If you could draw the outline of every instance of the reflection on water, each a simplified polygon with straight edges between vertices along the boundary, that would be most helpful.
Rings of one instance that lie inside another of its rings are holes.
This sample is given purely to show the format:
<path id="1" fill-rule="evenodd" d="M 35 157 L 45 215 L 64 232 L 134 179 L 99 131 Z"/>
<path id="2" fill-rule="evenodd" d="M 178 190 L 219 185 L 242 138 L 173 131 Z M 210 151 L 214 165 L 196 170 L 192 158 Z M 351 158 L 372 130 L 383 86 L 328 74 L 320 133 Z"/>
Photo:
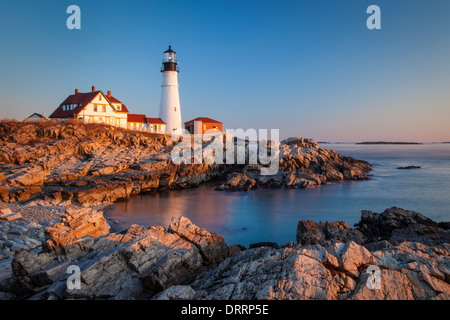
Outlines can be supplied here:
<path id="1" fill-rule="evenodd" d="M 450 145 L 380 146 L 352 145 L 325 145 L 341 153 L 369 161 L 373 166 L 373 178 L 369 181 L 346 182 L 330 184 L 311 190 L 257 190 L 246 193 L 220 192 L 208 185 L 195 189 L 175 191 L 150 195 L 140 195 L 126 201 L 115 204 L 107 213 L 112 219 L 119 220 L 124 228 L 134 223 L 150 226 L 155 224 L 167 227 L 172 216 L 184 215 L 194 223 L 209 231 L 216 232 L 223 236 L 228 244 L 248 244 L 261 241 L 273 241 L 281 244 L 294 241 L 298 220 L 330 221 L 343 220 L 352 225 L 360 220 L 360 211 L 364 209 L 380 212 L 389 207 L 396 206 L 420 212 L 437 221 L 450 220 L 450 198 Z M 397 170 L 396 166 L 419 165 L 423 169 L 411 170 Z"/>

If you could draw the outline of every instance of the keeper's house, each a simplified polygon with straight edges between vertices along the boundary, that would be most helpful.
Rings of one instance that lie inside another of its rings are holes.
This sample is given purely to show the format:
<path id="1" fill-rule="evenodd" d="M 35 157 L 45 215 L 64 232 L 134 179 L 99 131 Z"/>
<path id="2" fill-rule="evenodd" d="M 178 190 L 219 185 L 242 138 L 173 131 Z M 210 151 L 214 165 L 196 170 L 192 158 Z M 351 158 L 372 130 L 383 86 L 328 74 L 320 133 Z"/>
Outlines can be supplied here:
<path id="1" fill-rule="evenodd" d="M 50 116 L 51 119 L 73 119 L 81 121 L 85 123 L 101 123 L 120 127 L 132 130 L 137 130 L 158 133 L 164 132 L 165 128 L 165 124 L 160 118 L 148 118 L 142 114 L 131 114 L 125 105 L 120 101 L 111 95 L 111 90 L 104 94 L 101 90 L 96 91 L 95 86 L 92 86 L 92 91 L 87 93 L 82 93 L 75 89 L 75 93 L 67 97 Z M 151 123 L 147 120 L 151 119 Z"/>
<path id="2" fill-rule="evenodd" d="M 82 120 L 86 123 L 102 123 L 109 124 L 125 128 L 127 128 L 127 116 L 129 112 L 125 105 L 111 95 L 110 90 L 106 96 L 102 91 L 96 91 L 94 86 L 92 86 L 92 91 L 87 93 L 82 93 L 75 89 L 75 93 L 66 98 L 55 111 L 51 114 L 49 118 L 54 119 L 73 119 Z"/>

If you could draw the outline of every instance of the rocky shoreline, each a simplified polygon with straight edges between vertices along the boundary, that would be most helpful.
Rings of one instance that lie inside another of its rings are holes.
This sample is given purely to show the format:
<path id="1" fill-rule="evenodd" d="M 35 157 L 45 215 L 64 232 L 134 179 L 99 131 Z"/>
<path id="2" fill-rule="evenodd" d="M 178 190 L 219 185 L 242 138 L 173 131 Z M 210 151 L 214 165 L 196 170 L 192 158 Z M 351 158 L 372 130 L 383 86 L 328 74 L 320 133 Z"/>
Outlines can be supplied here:
<path id="1" fill-rule="evenodd" d="M 289 138 L 279 144 L 279 167 L 278 173 L 272 175 L 260 175 L 261 164 L 175 164 L 171 158 L 171 152 L 176 144 L 169 135 L 161 135 L 130 131 L 101 124 L 77 124 L 48 122 L 40 123 L 17 123 L 1 122 L 0 130 L 0 202 L 25 204 L 29 206 L 81 205 L 87 207 L 123 200 L 141 193 L 196 187 L 206 182 L 218 180 L 218 190 L 237 191 L 246 191 L 259 188 L 312 188 L 331 181 L 368 179 L 371 168 L 367 162 L 344 156 L 321 147 L 313 139 L 297 138 Z M 250 150 L 247 142 L 245 152 L 248 160 Z M 203 141 L 203 147 L 207 146 L 211 141 Z M 225 152 L 226 145 L 221 141 Z"/>
<path id="2" fill-rule="evenodd" d="M 148 228 L 136 225 L 121 232 L 111 233 L 102 212 L 87 208 L 78 209 L 68 208 L 60 217 L 60 221 L 46 228 L 43 241 L 40 227 L 17 219 L 12 222 L 2 221 L 1 226 L 8 238 L 28 242 L 18 234 L 26 235 L 31 246 L 25 245 L 0 263 L 3 269 L 0 273 L 0 299 L 122 299 L 196 299 L 219 300 L 238 299 L 250 300 L 259 299 L 324 299 L 328 300 L 391 299 L 450 299 L 450 223 L 437 223 L 418 213 L 391 207 L 380 214 L 364 210 L 357 228 L 351 228 L 344 222 L 328 222 L 320 223 L 300 220 L 297 229 L 297 241 L 281 245 L 270 243 L 253 244 L 248 248 L 238 245 L 228 246 L 222 237 L 197 226 L 184 217 L 173 217 L 168 227 L 154 226 Z M 80 267 L 81 288 L 69 290 L 67 282 L 70 275 L 67 271 L 69 266 Z M 367 284 L 373 268 L 379 272 L 379 288 L 372 288 Z"/>
<path id="3" fill-rule="evenodd" d="M 435 222 L 417 213 L 397 208 L 391 208 L 379 214 L 363 210 L 359 225 L 352 229 L 344 222 L 325 222 L 299 221 L 296 242 L 286 244 L 266 243 L 252 244 L 249 249 L 239 245 L 228 246 L 222 237 L 193 224 L 186 217 L 173 217 L 167 229 L 160 226 L 146 227 L 135 225 L 126 230 L 115 230 L 103 215 L 103 209 L 113 203 L 141 193 L 195 187 L 206 182 L 216 181 L 218 191 L 245 191 L 261 188 L 313 188 L 331 181 L 369 179 L 370 166 L 367 162 L 347 157 L 321 147 L 313 139 L 289 138 L 279 144 L 280 167 L 278 173 L 272 176 L 260 175 L 260 165 L 188 164 L 174 164 L 169 156 L 175 144 L 168 136 L 134 132 L 107 126 L 54 123 L 5 123 L 0 124 L 0 299 L 321 299 L 449 299 L 450 263 L 449 224 Z M 81 289 L 68 289 L 69 266 L 78 266 L 81 272 Z M 381 275 L 381 289 L 368 289 L 367 280 L 370 275 L 366 270 L 377 265 Z"/>

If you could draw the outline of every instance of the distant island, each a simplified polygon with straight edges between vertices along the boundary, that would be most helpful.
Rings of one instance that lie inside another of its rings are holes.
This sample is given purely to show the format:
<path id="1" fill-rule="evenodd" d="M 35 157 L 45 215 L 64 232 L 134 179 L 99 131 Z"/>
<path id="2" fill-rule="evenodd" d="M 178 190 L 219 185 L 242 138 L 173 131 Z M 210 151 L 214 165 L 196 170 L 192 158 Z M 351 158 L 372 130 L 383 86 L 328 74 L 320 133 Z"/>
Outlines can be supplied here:
<path id="1" fill-rule="evenodd" d="M 369 144 L 369 145 L 374 144 L 378 144 L 395 145 L 419 145 L 423 143 L 415 142 L 394 142 L 376 141 L 367 141 L 365 142 L 359 142 L 354 144 Z"/>
<path id="2" fill-rule="evenodd" d="M 414 166 L 410 165 L 412 166 L 405 166 L 397 167 L 397 169 L 419 169 L 422 167 L 420 166 Z"/>

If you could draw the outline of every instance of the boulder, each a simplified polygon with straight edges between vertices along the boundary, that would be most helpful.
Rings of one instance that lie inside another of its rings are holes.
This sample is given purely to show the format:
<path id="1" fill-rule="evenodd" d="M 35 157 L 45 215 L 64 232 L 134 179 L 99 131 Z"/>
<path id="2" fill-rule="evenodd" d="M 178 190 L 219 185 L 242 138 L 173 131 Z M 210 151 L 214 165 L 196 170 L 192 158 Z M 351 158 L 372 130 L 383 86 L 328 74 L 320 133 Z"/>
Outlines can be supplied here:
<path id="1" fill-rule="evenodd" d="M 0 217 L 1 220 L 9 221 L 18 220 L 16 219 L 21 219 L 22 217 L 23 216 L 19 213 L 12 213 L 8 214 L 5 214 L 1 216 Z"/>
<path id="2" fill-rule="evenodd" d="M 41 171 L 36 172 L 30 171 L 32 172 L 26 172 L 17 176 L 10 180 L 9 181 L 9 185 L 13 187 L 30 186 L 37 186 L 42 185 L 44 181 L 46 176 L 44 170 L 43 172 L 41 168 Z"/>
<path id="3" fill-rule="evenodd" d="M 9 189 L 5 187 L 0 186 L 0 201 L 3 202 L 8 202 L 9 200 Z"/>
<path id="4" fill-rule="evenodd" d="M 371 264 L 375 261 L 371 253 L 363 246 L 359 245 L 352 241 L 348 243 L 335 243 L 326 249 L 330 252 L 335 253 L 335 256 L 337 256 L 339 261 L 339 266 L 342 271 L 356 277 L 360 275 L 358 269 L 362 266 Z"/>
<path id="5" fill-rule="evenodd" d="M 47 239 L 46 244 L 46 248 L 59 254 L 62 253 L 68 254 L 71 250 L 77 250 L 73 247 L 81 243 L 80 241 L 83 237 L 88 236 L 95 238 L 109 233 L 109 228 L 107 223 L 103 216 L 103 212 L 90 209 L 85 209 L 77 210 L 68 208 L 62 218 L 60 223 L 56 223 L 51 227 L 46 228 L 45 233 Z"/>
<path id="6" fill-rule="evenodd" d="M 187 218 L 180 216 L 178 217 L 173 217 L 169 225 L 168 232 L 172 232 L 185 239 L 193 243 L 200 251 L 204 259 L 206 259 L 209 263 L 213 265 L 226 259 L 228 255 L 228 247 L 224 240 L 224 238 L 215 233 L 211 233 L 195 225 Z"/>
<path id="7" fill-rule="evenodd" d="M 4 208 L 0 210 L 0 218 L 12 214 L 12 212 L 10 208 Z"/>
<path id="8" fill-rule="evenodd" d="M 335 222 L 323 222 L 317 223 L 310 220 L 305 221 L 301 219 L 298 223 L 296 237 L 297 243 L 304 245 L 309 244 L 326 244 L 327 242 L 334 241 L 348 242 L 352 241 L 361 244 L 365 241 L 360 231 L 350 228 L 347 223 L 343 221 Z"/>
<path id="9" fill-rule="evenodd" d="M 183 285 L 176 285 L 170 287 L 159 293 L 152 298 L 154 300 L 191 300 L 193 299 L 195 295 L 195 291 L 189 286 Z"/>
<path id="10" fill-rule="evenodd" d="M 427 244 L 438 244 L 444 242 L 450 242 L 450 231 L 439 228 L 445 224 L 436 222 L 416 212 L 402 209 L 403 208 L 392 207 L 381 213 L 375 213 L 371 211 L 362 210 L 361 219 L 358 224 L 358 228 L 365 237 L 367 242 L 372 242 L 382 240 L 386 240 L 394 244 L 404 241 L 416 241 Z"/>
<path id="11" fill-rule="evenodd" d="M 232 173 L 228 175 L 226 183 L 223 184 L 217 188 L 218 190 L 227 191 L 250 191 L 250 190 L 258 188 L 258 186 L 255 180 L 249 177 L 247 174 L 243 173 Z"/>

